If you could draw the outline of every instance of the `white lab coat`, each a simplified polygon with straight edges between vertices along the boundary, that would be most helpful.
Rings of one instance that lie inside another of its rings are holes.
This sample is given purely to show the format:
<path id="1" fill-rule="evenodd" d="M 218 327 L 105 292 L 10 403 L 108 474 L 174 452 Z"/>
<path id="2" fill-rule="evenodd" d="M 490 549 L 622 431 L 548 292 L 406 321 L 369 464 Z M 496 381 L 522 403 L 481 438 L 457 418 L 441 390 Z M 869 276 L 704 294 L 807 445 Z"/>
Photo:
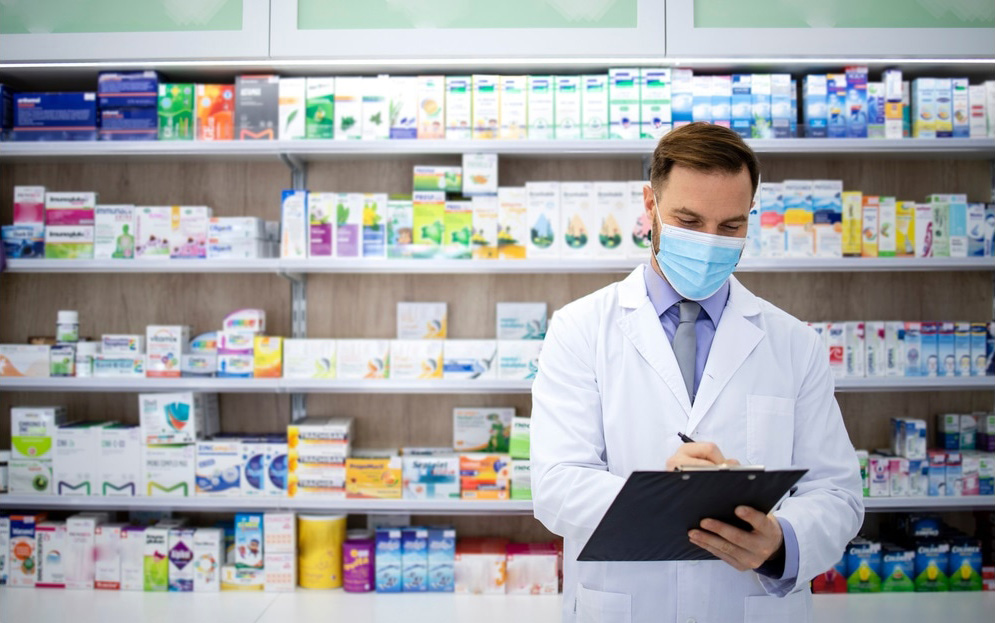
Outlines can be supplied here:
<path id="1" fill-rule="evenodd" d="M 834 565 L 863 522 L 863 505 L 858 463 L 837 405 L 827 355 L 816 333 L 801 322 L 751 293 L 732 277 L 729 298 L 718 325 L 693 407 L 690 403 L 675 356 L 646 291 L 642 265 L 625 279 L 565 306 L 554 315 L 544 345 L 532 391 L 531 462 L 535 516 L 551 531 L 564 537 L 564 621 L 618 623 L 634 622 L 725 623 L 736 621 L 797 623 L 811 619 L 810 579 Z M 699 441 L 715 441 L 725 456 L 771 468 L 807 467 L 796 494 L 784 501 L 774 514 L 791 522 L 800 547 L 797 582 L 772 581 L 751 571 L 741 572 L 721 561 L 683 562 L 577 562 L 577 556 L 631 471 L 663 469 L 680 444 L 678 430 Z"/>

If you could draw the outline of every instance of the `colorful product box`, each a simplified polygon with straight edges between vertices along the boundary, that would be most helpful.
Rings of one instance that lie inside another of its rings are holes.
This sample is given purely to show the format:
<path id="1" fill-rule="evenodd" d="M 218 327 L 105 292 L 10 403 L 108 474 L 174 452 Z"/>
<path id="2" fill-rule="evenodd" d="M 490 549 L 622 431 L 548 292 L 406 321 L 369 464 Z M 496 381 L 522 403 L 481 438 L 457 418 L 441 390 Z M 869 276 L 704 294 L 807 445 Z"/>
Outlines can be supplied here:
<path id="1" fill-rule="evenodd" d="M 382 74 L 374 77 L 362 77 L 361 106 L 362 121 L 361 126 L 361 138 L 367 140 L 385 140 L 389 138 L 390 128 L 390 84 L 388 76 Z"/>
<path id="2" fill-rule="evenodd" d="M 158 101 L 158 89 L 159 77 L 156 71 L 147 70 L 131 72 L 101 72 L 98 76 L 98 85 L 97 90 L 99 108 L 156 108 Z"/>
<path id="3" fill-rule="evenodd" d="M 510 439 L 512 420 L 515 414 L 515 408 L 478 408 L 456 408 L 453 412 L 453 429 L 454 433 L 453 448 L 458 452 L 508 452 Z"/>
<path id="4" fill-rule="evenodd" d="M 264 536 L 263 513 L 238 513 L 235 517 L 235 567 L 242 569 L 263 569 L 264 544 Z"/>
<path id="5" fill-rule="evenodd" d="M 97 95 L 93 92 L 35 93 L 14 93 L 13 100 L 13 129 L 10 136 L 13 141 L 20 141 L 97 140 Z"/>
<path id="6" fill-rule="evenodd" d="M 699 122 L 712 123 L 711 105 L 712 81 L 714 76 L 704 76 L 696 75 L 691 78 L 693 95 L 692 100 L 692 116 L 694 121 Z"/>
<path id="7" fill-rule="evenodd" d="M 499 75 L 489 75 L 475 74 L 472 78 L 472 110 L 473 118 L 472 139 L 492 139 L 497 137 L 500 125 L 500 94 Z"/>
<path id="8" fill-rule="evenodd" d="M 196 443 L 196 459 L 195 478 L 196 494 L 221 497 L 239 495 L 241 491 L 241 478 L 242 458 L 241 443 L 236 439 L 230 440 L 201 441 Z"/>
<path id="9" fill-rule="evenodd" d="M 546 303 L 542 302 L 532 303 L 524 303 L 498 302 L 496 306 L 496 335 L 498 340 L 543 340 L 546 334 L 548 308 Z"/>
<path id="10" fill-rule="evenodd" d="M 180 355 L 189 353 L 189 345 L 190 327 L 183 325 L 149 325 L 146 330 L 147 365 L 146 374 L 150 377 L 180 377 Z"/>
<path id="11" fill-rule="evenodd" d="M 748 74 L 736 74 L 732 76 L 731 115 L 731 128 L 744 139 L 751 138 L 753 129 L 751 82 L 752 75 Z"/>
<path id="12" fill-rule="evenodd" d="M 849 593 L 873 593 L 881 591 L 882 556 L 880 543 L 871 542 L 861 539 L 855 539 L 846 548 L 847 585 Z"/>
<path id="13" fill-rule="evenodd" d="M 121 590 L 122 530 L 125 524 L 103 524 L 96 526 L 94 534 L 94 579 L 93 588 L 100 590 Z"/>
<path id="14" fill-rule="evenodd" d="M 896 255 L 899 257 L 915 257 L 915 203 L 908 201 L 898 201 L 896 204 Z"/>
<path id="15" fill-rule="evenodd" d="M 489 538 L 462 538 L 457 545 L 455 559 L 455 593 L 460 594 L 496 594 L 505 595 L 507 588 L 507 541 L 503 539 Z"/>
<path id="16" fill-rule="evenodd" d="M 511 466 L 510 485 L 511 493 L 510 498 L 514 500 L 532 500 L 530 460 L 511 460 Z"/>
<path id="17" fill-rule="evenodd" d="M 884 139 L 903 139 L 903 85 L 901 69 L 887 69 L 883 74 L 884 100 Z"/>
<path id="18" fill-rule="evenodd" d="M 133 259 L 135 255 L 135 243 L 137 231 L 137 221 L 134 205 L 97 205 L 94 212 L 94 259 Z"/>
<path id="19" fill-rule="evenodd" d="M 353 457 L 346 460 L 346 493 L 349 498 L 401 499 L 402 494 L 402 462 L 400 457 L 393 455 L 363 458 Z"/>
<path id="20" fill-rule="evenodd" d="M 195 575 L 194 554 L 194 545 L 195 529 L 187 528 L 173 528 L 169 530 L 168 553 L 168 564 L 169 592 L 192 592 L 194 588 Z"/>
<path id="21" fill-rule="evenodd" d="M 982 577 L 981 573 L 982 557 L 980 542 L 970 538 L 959 538 L 951 542 L 948 567 L 949 571 L 948 581 L 949 591 L 982 591 Z"/>
<path id="22" fill-rule="evenodd" d="M 397 307 L 397 339 L 408 340 L 445 339 L 447 334 L 447 304 L 443 302 L 435 303 L 420 303 L 398 302 Z"/>
<path id="23" fill-rule="evenodd" d="M 257 378 L 282 378 L 282 366 L 283 338 L 279 337 L 255 335 L 254 340 L 254 361 L 253 376 Z"/>
<path id="24" fill-rule="evenodd" d="M 390 342 L 386 340 L 338 340 L 337 344 L 336 369 L 336 378 L 344 380 L 373 379 L 385 379 L 390 377 Z"/>
<path id="25" fill-rule="evenodd" d="M 460 495 L 460 482 L 459 459 L 456 455 L 438 456 L 409 455 L 407 453 L 402 457 L 403 499 L 458 499 Z"/>
<path id="26" fill-rule="evenodd" d="M 443 221 L 444 225 L 443 256 L 448 259 L 471 259 L 472 253 L 473 206 L 472 201 L 446 201 Z"/>
<path id="27" fill-rule="evenodd" d="M 811 257 L 814 253 L 813 218 L 814 218 L 812 198 L 813 192 L 813 182 L 800 180 L 788 180 L 783 183 L 784 226 L 786 241 L 786 254 L 790 257 Z"/>
<path id="28" fill-rule="evenodd" d="M 308 230 L 309 245 L 307 255 L 309 257 L 330 257 L 334 255 L 335 227 L 337 220 L 337 207 L 339 203 L 338 193 L 321 193 L 309 192 L 307 198 Z"/>
<path id="29" fill-rule="evenodd" d="M 456 541 L 456 530 L 449 528 L 429 528 L 428 533 L 427 552 L 428 568 L 428 584 L 427 591 L 432 592 L 454 592 L 455 579 L 454 572 Z"/>
<path id="30" fill-rule="evenodd" d="M 868 72 L 867 67 L 846 67 L 847 91 L 847 138 L 868 138 L 868 113 L 867 94 Z"/>
<path id="31" fill-rule="evenodd" d="M 847 82 L 845 73 L 827 74 L 827 137 L 832 138 L 845 138 L 847 134 L 848 107 L 847 102 Z"/>
<path id="32" fill-rule="evenodd" d="M 159 140 L 193 140 L 195 135 L 194 128 L 195 89 L 193 83 L 158 83 Z"/>
<path id="33" fill-rule="evenodd" d="M 771 122 L 774 138 L 787 138 L 791 136 L 791 122 L 793 118 L 791 111 L 791 98 L 794 91 L 791 86 L 790 74 L 771 74 Z"/>
<path id="34" fill-rule="evenodd" d="M 437 257 L 442 254 L 445 229 L 445 209 L 446 201 L 444 192 L 414 192 L 412 196 L 413 214 L 413 243 L 423 249 L 423 253 L 428 257 Z"/>
<path id="35" fill-rule="evenodd" d="M 168 554 L 170 529 L 165 527 L 153 526 L 145 529 L 144 534 L 143 575 L 143 591 L 148 592 L 166 592 L 169 588 L 169 567 Z"/>
<path id="36" fill-rule="evenodd" d="M 731 128 L 731 105 L 732 87 L 731 76 L 725 75 L 712 76 L 711 85 L 711 111 L 712 123 L 727 128 Z"/>
<path id="37" fill-rule="evenodd" d="M 894 257 L 896 253 L 897 242 L 896 237 L 897 222 L 896 211 L 896 203 L 894 197 L 889 197 L 879 196 L 878 223 L 878 257 Z"/>
<path id="38" fill-rule="evenodd" d="M 235 92 L 235 85 L 223 84 L 196 84 L 195 89 L 195 135 L 197 140 L 215 141 L 222 140 L 232 140 L 234 136 Z"/>
<path id="39" fill-rule="evenodd" d="M 784 205 L 783 198 L 784 186 L 780 183 L 761 182 L 759 191 L 762 256 L 767 257 L 783 257 L 786 252 L 786 242 L 784 218 Z"/>
<path id="40" fill-rule="evenodd" d="M 280 254 L 281 259 L 307 259 L 310 246 L 310 241 L 308 199 L 308 192 L 301 190 L 283 190 L 281 199 Z"/>
<path id="41" fill-rule="evenodd" d="M 915 550 L 885 547 L 882 556 L 882 592 L 912 592 L 915 588 L 912 578 L 914 574 Z"/>
<path id="42" fill-rule="evenodd" d="M 953 83 L 951 79 L 947 78 L 937 78 L 933 80 L 936 106 L 936 138 L 949 138 L 953 136 Z"/>
<path id="43" fill-rule="evenodd" d="M 525 259 L 526 251 L 526 241 L 529 237 L 526 209 L 526 193 L 524 187 L 498 187 L 498 233 L 497 238 L 499 259 Z"/>
<path id="44" fill-rule="evenodd" d="M 493 340 L 446 340 L 443 350 L 443 378 L 451 380 L 464 379 L 492 379 L 497 377 L 497 371 L 496 359 L 497 353 L 497 342 Z"/>
<path id="45" fill-rule="evenodd" d="M 44 244 L 45 236 L 45 226 L 40 223 L 37 224 L 6 225 L 0 228 L 0 238 L 2 238 L 3 249 L 6 259 L 24 259 L 41 258 L 45 256 Z"/>
<path id="46" fill-rule="evenodd" d="M 466 196 L 487 195 L 498 194 L 498 159 L 496 154 L 463 154 L 462 160 L 463 180 L 462 194 Z"/>
<path id="47" fill-rule="evenodd" d="M 884 138 L 885 132 L 885 122 L 884 113 L 885 99 L 884 86 L 883 82 L 872 81 L 867 82 L 867 138 L 878 139 Z"/>
<path id="48" fill-rule="evenodd" d="M 400 529 L 377 529 L 375 533 L 375 588 L 378 593 L 402 591 L 402 533 Z"/>
<path id="49" fill-rule="evenodd" d="M 36 529 L 37 555 L 36 561 L 37 565 L 35 588 L 65 588 L 65 567 L 66 527 L 65 522 L 57 521 L 44 521 L 37 524 Z"/>
<path id="50" fill-rule="evenodd" d="M 98 131 L 98 140 L 157 140 L 159 136 L 159 115 L 157 109 L 153 108 L 101 108 L 99 112 L 100 116 L 100 127 Z"/>
<path id="51" fill-rule="evenodd" d="M 559 591 L 559 561 L 561 553 L 558 544 L 550 543 L 531 543 L 527 544 L 511 543 L 507 547 L 507 593 L 527 595 L 556 595 Z"/>
<path id="52" fill-rule="evenodd" d="M 307 79 L 302 77 L 288 78 L 280 77 L 278 90 L 279 98 L 278 110 L 279 114 L 278 137 L 282 140 L 289 140 L 302 139 L 306 137 L 306 120 L 308 116 L 306 112 L 307 91 L 306 87 Z M 321 120 L 326 122 L 332 127 L 334 123 L 334 108 L 321 112 Z M 334 101 L 330 102 L 334 107 Z M 330 134 L 328 138 L 333 138 Z"/>
<path id="53" fill-rule="evenodd" d="M 828 134 L 828 89 L 827 76 L 812 74 L 805 76 L 803 85 L 804 95 L 804 105 L 805 137 L 810 138 L 826 138 Z"/>
<path id="54" fill-rule="evenodd" d="M 216 592 L 220 590 L 220 570 L 224 562 L 224 535 L 222 530 L 217 528 L 197 528 L 194 532 L 192 549 L 193 555 L 191 563 L 194 571 L 193 588 L 194 592 Z"/>
<path id="55" fill-rule="evenodd" d="M 428 528 L 403 528 L 401 532 L 401 591 L 406 592 L 424 592 L 428 590 Z"/>
<path id="56" fill-rule="evenodd" d="M 948 581 L 950 548 L 949 543 L 934 541 L 923 541 L 916 544 L 915 567 L 915 578 L 914 582 L 916 592 L 944 592 L 949 590 L 949 579 Z"/>

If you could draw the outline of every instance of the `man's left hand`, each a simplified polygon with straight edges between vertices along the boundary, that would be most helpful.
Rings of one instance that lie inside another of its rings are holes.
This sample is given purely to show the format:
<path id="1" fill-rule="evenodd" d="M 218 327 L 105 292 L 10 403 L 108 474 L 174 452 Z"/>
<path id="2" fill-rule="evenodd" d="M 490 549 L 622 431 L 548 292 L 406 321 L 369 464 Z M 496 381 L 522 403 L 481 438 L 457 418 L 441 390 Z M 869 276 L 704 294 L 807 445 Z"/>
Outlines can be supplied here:
<path id="1" fill-rule="evenodd" d="M 780 524 L 772 514 L 765 514 L 750 507 L 740 506 L 735 509 L 736 516 L 752 525 L 753 530 L 748 532 L 723 522 L 713 519 L 703 519 L 700 525 L 701 529 L 694 529 L 689 532 L 690 541 L 714 555 L 740 571 L 753 570 L 761 566 L 777 553 L 783 543 L 783 534 Z"/>

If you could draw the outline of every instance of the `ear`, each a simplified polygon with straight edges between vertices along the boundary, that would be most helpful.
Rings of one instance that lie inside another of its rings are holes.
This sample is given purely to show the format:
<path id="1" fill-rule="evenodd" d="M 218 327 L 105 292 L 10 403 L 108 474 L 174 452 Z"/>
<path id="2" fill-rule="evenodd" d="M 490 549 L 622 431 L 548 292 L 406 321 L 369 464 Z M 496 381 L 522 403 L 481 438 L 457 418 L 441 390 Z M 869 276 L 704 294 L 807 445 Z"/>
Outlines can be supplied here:
<path id="1" fill-rule="evenodd" d="M 643 187 L 644 208 L 647 214 L 652 217 L 655 204 L 654 194 L 651 186 L 647 182 Z"/>

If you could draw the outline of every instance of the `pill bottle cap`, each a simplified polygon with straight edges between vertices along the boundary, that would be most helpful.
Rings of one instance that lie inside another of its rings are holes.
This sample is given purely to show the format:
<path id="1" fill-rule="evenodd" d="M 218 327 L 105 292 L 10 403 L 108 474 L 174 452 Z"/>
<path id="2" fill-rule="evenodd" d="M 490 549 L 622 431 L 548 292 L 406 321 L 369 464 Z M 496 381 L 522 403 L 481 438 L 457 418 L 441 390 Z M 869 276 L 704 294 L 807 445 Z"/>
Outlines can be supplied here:
<path id="1" fill-rule="evenodd" d="M 77 356 L 84 355 L 95 355 L 100 353 L 100 343 L 90 341 L 92 342 L 78 342 L 76 345 L 76 352 Z"/>
<path id="2" fill-rule="evenodd" d="M 59 310 L 57 316 L 57 322 L 61 324 L 73 324 L 78 323 L 78 312 L 74 310 Z"/>

